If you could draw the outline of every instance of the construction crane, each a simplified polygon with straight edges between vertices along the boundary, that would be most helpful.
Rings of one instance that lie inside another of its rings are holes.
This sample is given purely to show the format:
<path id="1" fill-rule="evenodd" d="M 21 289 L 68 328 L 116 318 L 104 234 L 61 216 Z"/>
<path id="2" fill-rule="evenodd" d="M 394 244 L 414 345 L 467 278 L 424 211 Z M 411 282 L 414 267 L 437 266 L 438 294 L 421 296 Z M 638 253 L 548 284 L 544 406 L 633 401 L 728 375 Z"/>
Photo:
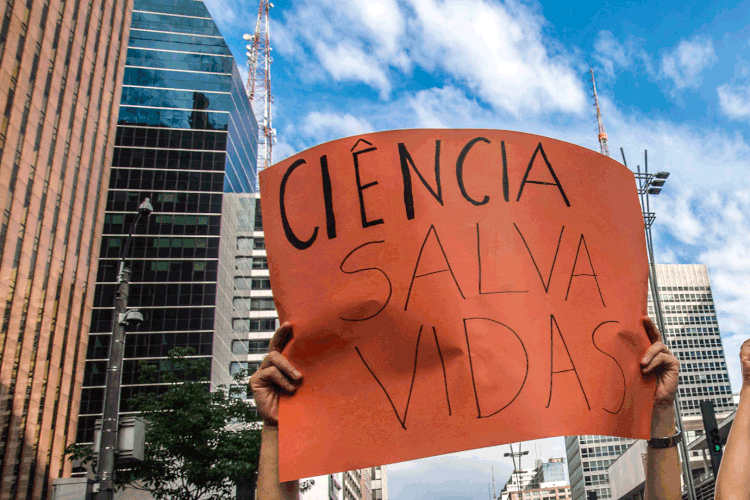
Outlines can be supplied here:
<path id="1" fill-rule="evenodd" d="M 594 77 L 593 68 L 590 68 L 591 82 L 596 110 L 599 136 L 598 137 L 600 148 L 600 153 L 609 157 L 610 155 L 607 142 L 607 134 L 606 134 L 599 105 L 598 100 Z"/>
<path id="2" fill-rule="evenodd" d="M 246 34 L 242 37 L 248 42 L 246 46 L 248 63 L 248 70 L 247 91 L 259 130 L 257 158 L 257 172 L 269 167 L 272 163 L 272 150 L 276 140 L 276 131 L 272 126 L 272 107 L 273 98 L 271 92 L 271 70 L 270 66 L 273 60 L 271 56 L 269 21 L 269 10 L 275 5 L 268 0 L 261 0 L 254 35 Z"/>

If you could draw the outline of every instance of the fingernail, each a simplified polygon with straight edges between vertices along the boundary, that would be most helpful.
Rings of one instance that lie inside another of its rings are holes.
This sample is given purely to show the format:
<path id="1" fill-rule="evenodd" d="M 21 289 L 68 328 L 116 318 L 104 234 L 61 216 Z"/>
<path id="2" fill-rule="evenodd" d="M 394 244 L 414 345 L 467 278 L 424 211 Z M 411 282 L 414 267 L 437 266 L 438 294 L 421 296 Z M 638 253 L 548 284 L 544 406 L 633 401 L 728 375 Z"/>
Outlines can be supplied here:
<path id="1" fill-rule="evenodd" d="M 642 364 L 646 364 L 648 360 L 647 357 L 643 357 L 645 358 L 642 358 L 641 362 Z"/>
<path id="2" fill-rule="evenodd" d="M 297 370 L 295 368 L 292 372 L 292 373 L 295 378 L 299 378 L 301 377 L 301 373 Z"/>

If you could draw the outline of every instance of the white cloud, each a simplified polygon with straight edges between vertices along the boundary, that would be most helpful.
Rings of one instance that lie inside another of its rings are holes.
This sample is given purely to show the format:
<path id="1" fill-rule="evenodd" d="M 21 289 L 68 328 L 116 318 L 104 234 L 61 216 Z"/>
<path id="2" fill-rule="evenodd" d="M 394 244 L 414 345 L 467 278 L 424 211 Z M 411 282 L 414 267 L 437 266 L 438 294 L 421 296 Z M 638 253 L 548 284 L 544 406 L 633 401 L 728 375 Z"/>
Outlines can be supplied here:
<path id="1" fill-rule="evenodd" d="M 367 120 L 355 117 L 349 114 L 342 114 L 327 112 L 319 112 L 315 111 L 308 114 L 302 121 L 300 128 L 302 133 L 308 138 L 315 139 L 315 143 L 321 143 L 336 139 L 365 133 L 373 131 L 373 128 Z"/>
<path id="2" fill-rule="evenodd" d="M 661 76 L 672 80 L 676 89 L 697 88 L 702 84 L 702 71 L 713 64 L 717 59 L 711 38 L 695 36 L 688 40 L 682 39 L 677 47 L 663 56 L 661 63 Z"/>
<path id="3" fill-rule="evenodd" d="M 721 111 L 730 118 L 735 119 L 745 119 L 750 118 L 750 86 L 733 86 L 729 84 L 725 84 L 718 87 L 717 90 Z"/>
<path id="4" fill-rule="evenodd" d="M 449 86 L 442 88 L 434 88 L 419 91 L 415 94 L 406 98 L 409 106 L 415 113 L 415 127 L 424 128 L 454 128 L 467 126 L 473 122 L 476 127 L 483 117 L 489 119 L 489 113 L 481 108 L 476 102 L 469 99 L 464 92 L 454 87 Z"/>
<path id="5" fill-rule="evenodd" d="M 365 83 L 379 90 L 382 97 L 387 97 L 391 87 L 389 80 L 385 72 L 380 66 L 378 61 L 362 49 L 346 42 L 340 43 L 333 47 L 322 42 L 315 44 L 314 49 L 320 61 L 331 76 L 337 81 L 351 81 Z"/>
<path id="6" fill-rule="evenodd" d="M 604 71 L 604 76 L 611 78 L 615 77 L 615 72 L 618 68 L 625 69 L 631 69 L 637 64 L 644 64 L 647 73 L 652 73 L 652 66 L 650 57 L 643 47 L 645 41 L 628 36 L 624 42 L 620 42 L 610 31 L 601 31 L 594 45 L 594 52 L 593 57 L 601 66 Z"/>
<path id="7" fill-rule="evenodd" d="M 299 150 L 292 145 L 287 142 L 283 141 L 279 141 L 273 148 L 273 162 L 275 163 L 283 160 L 299 152 Z"/>
<path id="8" fill-rule="evenodd" d="M 416 15 L 411 53 L 417 63 L 429 69 L 438 67 L 475 92 L 494 108 L 507 111 L 516 116 L 524 114 L 545 114 L 553 112 L 582 113 L 585 108 L 586 97 L 577 70 L 573 69 L 571 60 L 563 54 L 553 55 L 544 42 L 543 30 L 545 23 L 543 19 L 519 3 L 512 2 L 498 3 L 479 0 L 409 0 Z"/>
<path id="9" fill-rule="evenodd" d="M 402 6 L 391 0 L 373 2 L 318 0 L 302 0 L 284 17 L 280 50 L 303 63 L 316 58 L 327 75 L 335 81 L 363 83 L 379 91 L 382 98 L 387 98 L 396 80 L 409 76 L 414 65 L 439 74 L 450 85 L 460 85 L 477 93 L 479 98 L 496 109 L 518 116 L 523 114 L 582 113 L 585 108 L 586 96 L 581 79 L 571 57 L 559 47 L 550 47 L 543 33 L 546 21 L 526 6 L 513 0 L 504 3 L 484 0 L 410 0 Z M 306 50 L 292 50 L 297 44 Z"/>

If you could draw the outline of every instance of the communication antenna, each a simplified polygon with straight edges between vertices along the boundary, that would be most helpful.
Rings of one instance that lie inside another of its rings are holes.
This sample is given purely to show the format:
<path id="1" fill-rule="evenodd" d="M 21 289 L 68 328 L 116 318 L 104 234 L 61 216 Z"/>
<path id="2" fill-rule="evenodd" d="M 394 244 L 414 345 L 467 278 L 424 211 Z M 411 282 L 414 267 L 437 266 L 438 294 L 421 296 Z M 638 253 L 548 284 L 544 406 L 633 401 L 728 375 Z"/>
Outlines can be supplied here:
<path id="1" fill-rule="evenodd" d="M 600 148 L 600 153 L 609 157 L 610 157 L 607 141 L 607 134 L 606 134 L 598 101 L 598 97 L 595 84 L 593 68 L 590 68 L 591 82 L 596 110 L 598 126 L 598 137 Z"/>
<path id="2" fill-rule="evenodd" d="M 276 141 L 276 131 L 272 126 L 272 107 L 273 97 L 271 93 L 271 70 L 270 66 L 273 60 L 271 56 L 269 13 L 274 4 L 267 0 L 260 0 L 257 20 L 254 35 L 247 34 L 243 35 L 244 40 L 248 42 L 246 46 L 246 54 L 248 62 L 248 77 L 246 91 L 249 97 L 259 130 L 258 135 L 257 168 L 258 173 L 272 164 L 272 148 Z"/>

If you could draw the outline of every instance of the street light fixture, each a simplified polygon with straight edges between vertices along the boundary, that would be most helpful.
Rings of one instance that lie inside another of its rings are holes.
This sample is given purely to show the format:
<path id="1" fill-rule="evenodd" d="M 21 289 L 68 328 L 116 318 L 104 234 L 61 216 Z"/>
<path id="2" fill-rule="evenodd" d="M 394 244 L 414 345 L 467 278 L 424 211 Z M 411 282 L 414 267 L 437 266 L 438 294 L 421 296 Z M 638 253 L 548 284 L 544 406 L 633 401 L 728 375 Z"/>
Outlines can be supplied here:
<path id="1" fill-rule="evenodd" d="M 135 229 L 142 218 L 148 218 L 154 210 L 148 197 L 139 205 L 138 214 L 132 225 L 119 259 L 117 282 L 117 290 L 115 296 L 115 317 L 110 345 L 106 385 L 97 468 L 97 476 L 99 489 L 96 496 L 97 500 L 111 500 L 114 492 L 115 455 L 118 441 L 117 437 L 119 418 L 120 393 L 125 339 L 125 327 L 136 327 L 143 323 L 144 319 L 143 314 L 136 308 L 128 309 L 127 304 L 129 292 L 130 268 L 126 267 L 126 260 L 129 254 Z"/>
<path id="2" fill-rule="evenodd" d="M 661 171 L 651 175 L 648 171 L 648 163 L 647 150 L 644 154 L 644 169 L 642 173 L 639 164 L 634 175 L 638 183 L 638 189 L 644 222 L 649 264 L 649 281 L 656 319 L 658 329 L 661 333 L 663 341 L 669 349 L 670 345 L 664 325 L 662 309 L 657 280 L 651 228 L 656 217 L 650 209 L 649 195 L 656 195 L 660 193 L 665 182 L 669 176 L 669 172 Z M 690 457 L 688 453 L 686 439 L 682 438 L 679 444 L 680 450 L 683 458 L 682 465 L 684 480 L 688 495 L 688 500 L 697 500 L 690 465 Z M 678 396 L 676 394 L 674 402 L 674 409 L 677 429 L 684 433 L 684 427 L 679 406 Z M 623 148 L 621 148 L 624 166 L 627 166 Z"/>

